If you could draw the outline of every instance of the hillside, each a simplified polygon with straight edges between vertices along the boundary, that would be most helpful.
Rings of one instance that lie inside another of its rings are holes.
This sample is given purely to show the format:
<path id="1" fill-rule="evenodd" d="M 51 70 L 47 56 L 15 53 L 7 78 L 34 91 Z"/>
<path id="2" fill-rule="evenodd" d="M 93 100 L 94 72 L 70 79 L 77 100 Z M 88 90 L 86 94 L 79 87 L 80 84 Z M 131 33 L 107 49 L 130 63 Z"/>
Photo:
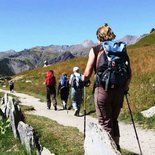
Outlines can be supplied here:
<path id="1" fill-rule="evenodd" d="M 43 46 L 39 46 L 32 48 L 33 50 L 42 51 L 47 51 L 51 52 L 52 50 L 52 53 L 62 53 L 68 51 L 69 51 L 75 56 L 81 56 L 88 55 L 88 53 L 91 47 L 96 45 L 95 44 L 93 41 L 89 40 L 86 40 L 84 41 L 80 44 L 70 45 L 55 45 Z"/>
<path id="2" fill-rule="evenodd" d="M 152 32 L 148 35 L 144 37 L 137 42 L 133 45 L 128 46 L 131 48 L 143 47 L 148 46 L 155 44 L 155 31 Z"/>
<path id="3" fill-rule="evenodd" d="M 147 35 L 148 34 L 144 34 L 139 36 L 131 35 L 127 35 L 122 38 L 116 41 L 121 41 L 126 43 L 128 45 L 132 45 L 136 43 L 141 39 Z"/>
<path id="4" fill-rule="evenodd" d="M 135 120 L 144 125 L 155 129 L 155 117 L 151 118 L 151 120 L 149 119 L 143 118 L 143 117 L 140 113 L 141 111 L 146 109 L 154 105 L 155 103 L 155 95 L 154 91 L 155 91 L 152 85 L 155 84 L 155 46 L 152 41 L 152 45 L 150 41 L 150 40 L 154 37 L 155 33 L 153 33 L 142 39 L 149 40 L 149 46 L 144 46 L 148 43 L 146 42 L 142 46 L 142 40 L 139 41 L 141 45 L 140 47 L 132 48 L 128 47 L 128 53 L 131 61 L 131 65 L 133 74 L 129 92 L 130 94 L 130 101 L 131 107 L 133 110 Z M 15 89 L 21 92 L 25 92 L 39 96 L 43 99 L 45 99 L 45 85 L 43 84 L 46 71 L 50 70 L 48 69 L 53 69 L 55 72 L 55 74 L 58 82 L 60 76 L 62 72 L 66 72 L 69 76 L 72 72 L 72 68 L 75 66 L 79 66 L 80 67 L 80 71 L 82 74 L 84 70 L 86 65 L 87 59 L 87 57 L 78 57 L 73 59 L 54 64 L 45 68 L 41 67 L 34 70 L 28 71 L 26 71 L 15 76 L 14 77 L 15 85 Z M 128 109 L 126 104 L 124 104 L 124 106 L 120 119 L 127 120 L 130 118 L 128 114 Z M 87 87 L 88 105 L 89 105 L 90 100 L 92 92 L 93 82 L 93 75 L 91 79 L 92 83 L 91 85 L 88 89 Z M 92 106 L 88 106 L 88 111 L 93 111 L 94 109 L 94 105 Z"/>
<path id="5" fill-rule="evenodd" d="M 96 44 L 92 41 L 90 40 L 86 40 L 80 44 L 70 45 L 57 45 L 41 46 L 37 46 L 29 49 L 25 49 L 19 52 L 18 52 L 11 50 L 4 52 L 0 52 L 0 75 L 6 76 L 7 75 L 8 76 L 17 74 L 27 70 L 30 70 L 43 66 L 43 63 L 45 60 L 49 63 L 47 64 L 52 64 L 54 63 L 63 61 L 74 58 L 74 57 L 83 56 L 87 56 L 91 47 L 95 45 Z M 145 36 L 146 35 L 138 36 L 134 36 L 128 35 L 119 40 L 119 41 L 123 41 L 127 43 L 127 45 L 132 44 L 136 42 L 141 38 Z"/>
<path id="6" fill-rule="evenodd" d="M 26 50 L 16 53 L 18 52 L 15 52 L 9 55 L 7 54 L 1 57 L 0 60 L 0 74 L 3 75 L 8 75 L 8 76 L 17 74 L 27 70 L 30 70 L 43 66 L 45 60 L 48 61 L 49 64 L 52 64 L 61 61 L 63 61 L 74 58 L 74 57 L 70 52 L 54 53 L 46 51 L 37 51 L 30 49 L 32 50 Z"/>
<path id="7" fill-rule="evenodd" d="M 34 47 L 30 49 L 25 49 L 19 52 L 12 51 L 12 50 L 4 52 L 0 52 L 0 75 L 8 75 L 8 76 L 17 74 L 27 70 L 30 70 L 43 66 L 43 64 L 45 60 L 50 64 L 63 61 L 74 58 L 76 56 L 84 56 L 88 55 L 88 53 L 91 47 L 95 45 L 92 41 L 88 40 L 85 40 L 83 43 L 74 45 L 56 45 L 44 46 L 40 46 Z"/>

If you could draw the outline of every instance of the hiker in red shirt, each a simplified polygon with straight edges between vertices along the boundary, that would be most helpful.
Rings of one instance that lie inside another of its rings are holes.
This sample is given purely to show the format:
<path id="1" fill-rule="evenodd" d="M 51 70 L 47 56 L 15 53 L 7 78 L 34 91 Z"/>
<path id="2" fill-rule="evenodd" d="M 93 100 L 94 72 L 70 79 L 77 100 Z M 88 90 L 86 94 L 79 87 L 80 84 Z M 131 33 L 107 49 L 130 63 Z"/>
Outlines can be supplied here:
<path id="1" fill-rule="evenodd" d="M 47 104 L 47 108 L 50 109 L 51 107 L 51 102 L 53 103 L 54 109 L 55 110 L 57 110 L 57 106 L 56 95 L 56 78 L 55 78 L 53 70 L 49 70 L 46 74 L 45 80 L 46 88 L 46 92 Z"/>

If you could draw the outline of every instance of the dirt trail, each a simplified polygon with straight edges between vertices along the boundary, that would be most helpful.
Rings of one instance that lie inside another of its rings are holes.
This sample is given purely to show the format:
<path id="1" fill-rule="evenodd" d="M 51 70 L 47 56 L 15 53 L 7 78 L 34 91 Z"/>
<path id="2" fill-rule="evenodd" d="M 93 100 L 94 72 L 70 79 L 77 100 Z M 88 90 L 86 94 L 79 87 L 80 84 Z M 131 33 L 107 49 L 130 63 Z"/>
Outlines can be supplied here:
<path id="1" fill-rule="evenodd" d="M 62 107 L 58 107 L 58 111 L 54 111 L 53 109 L 49 110 L 47 109 L 46 104 L 45 102 L 40 102 L 40 100 L 32 96 L 25 94 L 15 92 L 14 95 L 18 96 L 23 105 L 27 105 L 32 106 L 36 109 L 32 113 L 32 114 L 42 116 L 44 116 L 48 118 L 56 121 L 60 124 L 67 126 L 77 127 L 79 130 L 79 131 L 83 133 L 83 122 L 84 118 L 82 117 L 76 117 L 75 118 L 74 113 L 72 110 L 66 111 L 62 110 L 61 111 Z M 137 154 L 139 154 L 139 149 L 136 137 L 135 136 L 135 132 L 132 124 L 125 124 L 121 122 L 119 124 L 120 128 L 120 132 L 121 136 L 120 140 L 120 144 L 122 148 L 129 150 Z M 141 128 L 136 126 L 137 131 L 141 146 L 143 154 L 144 155 L 155 155 L 155 132 L 148 130 L 141 129 Z M 86 119 L 87 124 L 90 122 L 96 122 L 97 124 L 97 120 L 96 119 L 89 116 L 87 116 Z M 9 93 L 9 91 L 5 91 L 0 89 L 0 91 L 4 91 L 3 92 Z"/>

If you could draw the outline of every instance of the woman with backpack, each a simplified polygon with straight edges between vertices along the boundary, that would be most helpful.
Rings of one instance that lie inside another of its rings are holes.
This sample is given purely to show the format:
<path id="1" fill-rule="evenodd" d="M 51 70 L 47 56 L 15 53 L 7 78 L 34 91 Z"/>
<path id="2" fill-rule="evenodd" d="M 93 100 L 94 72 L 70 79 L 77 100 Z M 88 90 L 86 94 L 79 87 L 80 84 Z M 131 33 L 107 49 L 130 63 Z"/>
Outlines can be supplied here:
<path id="1" fill-rule="evenodd" d="M 63 109 L 66 110 L 67 108 L 67 104 L 69 93 L 69 81 L 67 77 L 67 74 L 65 73 L 64 72 L 60 78 L 58 86 L 58 94 L 60 94 L 61 101 L 63 106 Z"/>
<path id="2" fill-rule="evenodd" d="M 109 133 L 115 142 L 118 150 L 120 151 L 119 138 L 120 136 L 118 122 L 117 120 L 120 113 L 121 108 L 122 108 L 124 96 L 124 93 L 128 91 L 131 77 L 130 61 L 127 55 L 127 53 L 125 53 L 123 59 L 126 58 L 125 63 L 127 64 L 122 65 L 126 67 L 124 69 L 126 69 L 127 67 L 128 73 L 128 79 L 127 76 L 125 71 L 124 73 L 122 68 L 123 77 L 122 75 L 121 79 L 122 78 L 118 83 L 121 83 L 123 80 L 127 82 L 121 85 L 113 83 L 117 79 L 115 76 L 114 69 L 109 69 L 109 64 L 110 62 L 112 68 L 117 63 L 113 61 L 109 61 L 110 57 L 109 56 L 106 52 L 110 49 L 110 51 L 113 49 L 112 44 L 114 47 L 117 46 L 121 45 L 121 47 L 116 49 L 120 50 L 120 49 L 125 51 L 125 46 L 120 43 L 118 45 L 113 43 L 112 40 L 116 37 L 114 33 L 112 31 L 108 24 L 105 24 L 105 25 L 99 28 L 96 33 L 98 41 L 98 45 L 90 49 L 89 56 L 87 64 L 82 78 L 86 84 L 88 79 L 89 80 L 92 74 L 94 68 L 95 73 L 95 77 L 94 94 L 96 113 L 98 120 L 99 123 L 103 128 L 105 130 Z M 109 45 L 108 46 L 109 41 L 112 45 Z M 103 66 L 99 67 L 101 63 L 102 65 Z M 118 59 L 118 61 L 122 62 L 122 61 Z M 105 50 L 107 47 L 107 51 Z M 127 78 L 124 80 L 123 78 Z M 119 72 L 118 75 L 119 77 Z"/>

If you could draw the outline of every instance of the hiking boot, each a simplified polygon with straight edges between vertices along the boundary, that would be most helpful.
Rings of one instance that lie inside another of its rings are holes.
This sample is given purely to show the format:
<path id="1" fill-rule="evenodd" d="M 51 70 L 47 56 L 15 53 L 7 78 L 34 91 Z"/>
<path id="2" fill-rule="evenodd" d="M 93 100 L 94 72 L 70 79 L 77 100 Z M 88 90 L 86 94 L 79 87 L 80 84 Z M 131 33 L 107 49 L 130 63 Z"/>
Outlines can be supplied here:
<path id="1" fill-rule="evenodd" d="M 68 110 L 71 110 L 72 108 L 72 106 L 70 106 L 69 105 Z"/>
<path id="2" fill-rule="evenodd" d="M 57 111 L 57 106 L 54 106 L 54 110 Z"/>
<path id="3" fill-rule="evenodd" d="M 67 110 L 67 106 L 65 105 L 63 105 L 63 110 Z"/>
<path id="4" fill-rule="evenodd" d="M 47 108 L 48 109 L 50 109 L 49 105 Z"/>
<path id="5" fill-rule="evenodd" d="M 63 106 L 63 110 L 66 110 L 66 102 L 64 101 L 62 101 Z"/>
<path id="6" fill-rule="evenodd" d="M 47 109 L 50 109 L 51 107 L 51 103 L 49 102 L 47 102 Z"/>
<path id="7" fill-rule="evenodd" d="M 67 110 L 67 109 L 66 105 L 64 108 L 63 106 L 63 110 Z"/>
<path id="8" fill-rule="evenodd" d="M 119 144 L 116 144 L 117 149 L 120 153 L 121 151 L 121 149 Z"/>
<path id="9" fill-rule="evenodd" d="M 79 116 L 79 110 L 75 110 L 74 116 Z"/>

